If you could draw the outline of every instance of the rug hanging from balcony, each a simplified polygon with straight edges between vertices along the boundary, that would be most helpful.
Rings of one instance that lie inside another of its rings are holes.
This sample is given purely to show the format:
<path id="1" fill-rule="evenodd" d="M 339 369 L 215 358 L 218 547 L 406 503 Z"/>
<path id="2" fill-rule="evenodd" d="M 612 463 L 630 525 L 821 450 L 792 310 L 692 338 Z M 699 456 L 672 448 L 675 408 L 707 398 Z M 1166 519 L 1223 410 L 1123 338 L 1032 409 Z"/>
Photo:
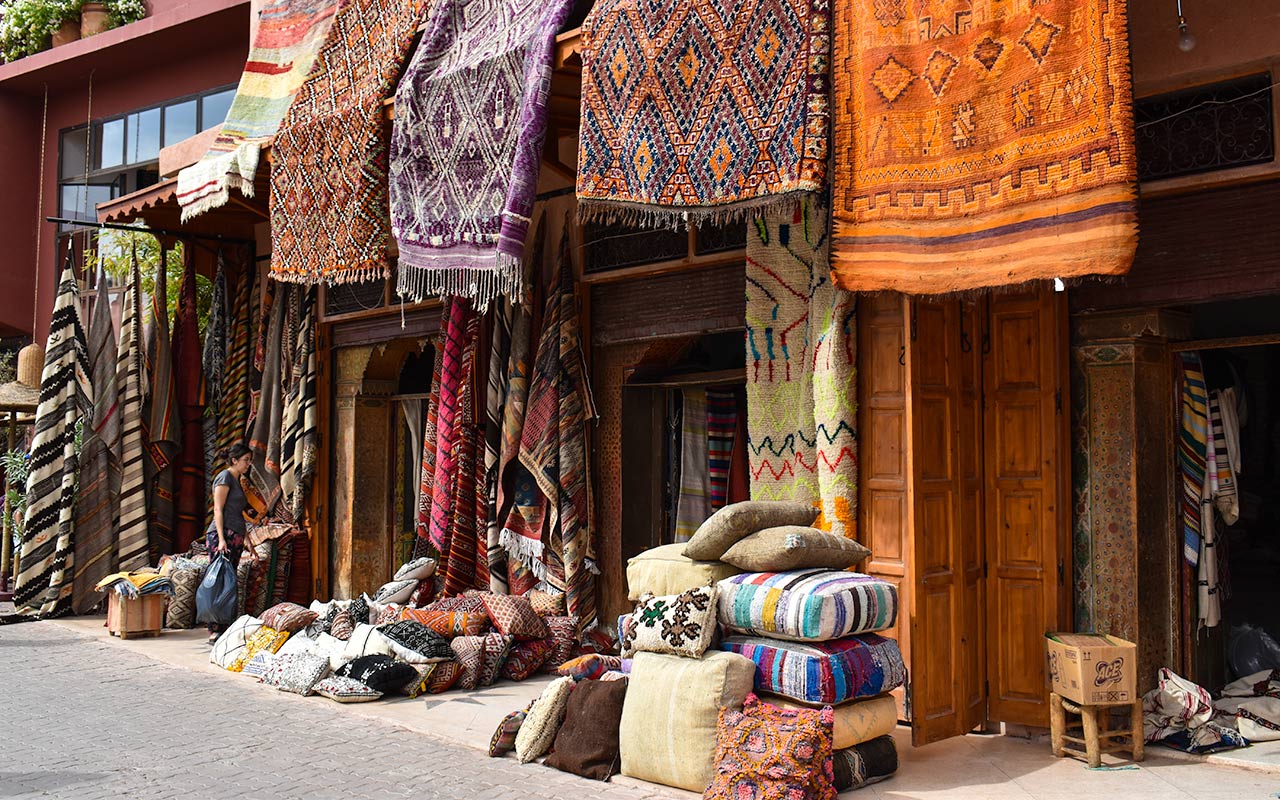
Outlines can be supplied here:
<path id="1" fill-rule="evenodd" d="M 93 413 L 85 420 L 75 511 L 74 573 L 72 607 L 74 614 L 87 614 L 105 597 L 94 588 L 101 579 L 116 571 L 117 551 L 116 535 L 121 483 L 119 451 L 121 429 L 116 370 L 118 348 L 113 325 L 105 271 L 100 268 L 97 278 L 97 290 L 88 333 L 88 358 L 93 394 Z"/>
<path id="2" fill-rule="evenodd" d="M 149 521 L 148 532 L 150 565 L 157 564 L 160 556 L 174 553 L 177 512 L 175 501 L 178 464 L 182 446 L 177 415 L 177 398 L 171 345 L 167 293 L 167 274 L 168 250 L 162 247 L 155 275 L 151 307 L 151 321 L 146 351 L 147 371 L 150 381 L 143 412 L 147 454 L 146 464 L 150 491 L 148 501 Z"/>
<path id="3" fill-rule="evenodd" d="M 237 189 L 246 197 L 254 196 L 256 174 L 262 146 L 275 134 L 298 90 L 307 76 L 328 33 L 338 6 L 337 0 L 271 0 L 261 9 L 257 30 L 234 98 L 216 139 L 199 162 L 179 172 L 176 193 L 183 222 L 228 203 L 230 189 Z"/>
<path id="4" fill-rule="evenodd" d="M 121 469 L 121 482 L 119 506 L 118 570 L 135 571 L 149 565 L 148 521 L 145 441 L 142 416 L 144 388 L 148 381 L 141 349 L 142 341 L 141 279 L 135 249 L 122 302 L 120 336 L 117 353 L 116 372 L 121 431 L 119 442 L 119 461 Z"/>
<path id="5" fill-rule="evenodd" d="M 395 85 L 421 19 L 426 0 L 346 0 L 340 4 L 326 40 L 304 85 L 300 88 L 274 139 L 270 203 L 272 242 L 271 272 L 277 280 L 307 284 L 358 282 L 388 277 L 389 213 L 387 191 L 389 137 L 386 130 L 383 101 Z"/>
<path id="6" fill-rule="evenodd" d="M 430 296 L 464 296 L 483 314 L 496 296 L 519 297 L 525 239 L 531 219 L 547 127 L 547 110 L 557 33 L 572 10 L 574 0 L 443 0 L 437 3 L 421 41 L 396 94 L 396 117 L 393 124 L 390 192 L 393 228 L 399 250 L 397 291 L 416 302 Z"/>
<path id="7" fill-rule="evenodd" d="M 315 348 L 316 290 L 297 291 L 299 308 L 298 333 L 293 345 L 291 383 L 285 396 L 282 426 L 282 445 L 281 486 L 286 508 L 294 520 L 300 520 L 304 513 L 317 463 L 317 385 L 318 375 Z"/>
<path id="8" fill-rule="evenodd" d="M 830 13 L 828 3 L 811 0 L 662 0 L 600 0 L 583 25 L 582 96 L 577 188 L 580 217 L 648 226 L 706 222 L 720 223 L 776 207 L 792 207 L 796 194 L 824 189 L 828 148 Z"/>
<path id="9" fill-rule="evenodd" d="M 856 532 L 857 489 L 856 296 L 833 286 L 828 268 L 828 242 L 826 209 L 811 198 L 794 212 L 770 214 L 748 226 L 747 263 L 746 353 L 749 455 L 752 499 L 807 501 L 822 509 L 816 526 L 852 538 Z"/>
<path id="10" fill-rule="evenodd" d="M 197 280 L 194 260 L 190 252 L 184 252 L 186 263 L 174 325 L 173 345 L 176 409 L 179 422 L 181 447 L 176 466 L 177 474 L 175 504 L 176 514 L 174 553 L 186 552 L 192 542 L 203 539 L 207 506 L 204 443 L 204 398 L 203 353 L 200 338 L 197 298 Z"/>
<path id="11" fill-rule="evenodd" d="M 70 252 L 59 282 L 41 376 L 40 399 L 36 413 L 26 489 L 28 499 L 20 547 L 20 571 L 16 574 L 13 600 L 20 614 L 48 618 L 63 615 L 71 611 L 73 587 L 76 485 L 79 468 L 76 441 L 77 426 L 89 423 L 93 413 L 88 350 L 79 311 L 78 285 Z"/>
<path id="12" fill-rule="evenodd" d="M 838 0 L 835 5 L 833 147 L 833 268 L 839 285 L 848 290 L 938 294 L 1054 278 L 1123 274 L 1130 268 L 1136 247 L 1136 173 L 1126 4 L 1120 0 L 1044 0 L 1008 9 L 986 5 L 938 14 L 933 4 L 910 4 L 902 0 Z"/>

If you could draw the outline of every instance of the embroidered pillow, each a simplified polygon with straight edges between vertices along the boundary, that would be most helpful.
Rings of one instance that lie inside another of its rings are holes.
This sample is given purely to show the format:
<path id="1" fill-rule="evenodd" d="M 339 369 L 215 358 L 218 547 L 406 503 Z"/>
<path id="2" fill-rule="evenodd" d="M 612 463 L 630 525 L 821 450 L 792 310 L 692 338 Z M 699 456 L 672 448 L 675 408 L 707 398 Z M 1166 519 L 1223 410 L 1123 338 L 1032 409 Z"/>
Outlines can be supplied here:
<path id="1" fill-rule="evenodd" d="M 400 581 L 407 580 L 420 581 L 430 577 L 436 572 L 436 561 L 428 557 L 423 557 L 404 564 L 399 568 L 393 577 L 393 581 Z"/>
<path id="2" fill-rule="evenodd" d="M 620 670 L 622 665 L 622 657 L 596 654 L 587 654 L 570 660 L 558 668 L 559 675 L 571 677 L 574 681 L 599 679 L 603 674 L 611 670 Z"/>
<path id="3" fill-rule="evenodd" d="M 535 612 L 544 617 L 549 616 L 561 616 L 565 614 L 565 595 L 558 593 L 553 593 L 536 590 L 530 590 L 525 596 L 530 602 Z"/>
<path id="4" fill-rule="evenodd" d="M 748 535 L 729 548 L 720 559 L 726 563 L 750 572 L 777 572 L 820 567 L 843 570 L 855 566 L 870 556 L 870 551 L 858 542 L 840 535 L 805 526 L 781 526 L 765 529 Z"/>
<path id="5" fill-rule="evenodd" d="M 447 639 L 424 625 L 413 620 L 402 620 L 382 626 L 378 629 L 382 636 L 387 639 L 393 654 L 402 661 L 413 664 L 421 664 L 452 660 L 454 655 Z"/>
<path id="6" fill-rule="evenodd" d="M 210 654 L 210 662 L 222 668 L 226 669 L 242 655 L 249 637 L 262 627 L 262 622 L 257 618 L 247 615 L 243 615 L 235 620 L 221 635 L 215 643 Z"/>
<path id="7" fill-rule="evenodd" d="M 367 597 L 363 595 L 351 601 L 347 608 L 352 618 L 354 624 L 368 624 L 370 609 Z"/>
<path id="8" fill-rule="evenodd" d="M 374 599 L 380 603 L 391 603 L 402 604 L 408 601 L 417 586 L 418 580 L 398 580 L 385 584 L 379 588 Z"/>
<path id="9" fill-rule="evenodd" d="M 486 613 L 484 604 L 477 591 L 476 593 L 463 596 L 440 598 L 429 605 L 430 610 L 442 611 L 476 613 L 481 614 Z"/>
<path id="10" fill-rule="evenodd" d="M 429 604 L 435 596 L 435 583 L 433 578 L 428 578 L 419 581 L 414 591 L 409 600 L 408 605 L 415 608 L 420 608 Z"/>
<path id="11" fill-rule="evenodd" d="M 524 596 L 501 595 L 486 593 L 481 595 L 481 599 L 494 628 L 500 633 L 522 640 L 541 639 L 551 635 L 547 625 L 534 609 L 530 600 Z"/>
<path id="12" fill-rule="evenodd" d="M 437 685 L 443 680 L 447 680 L 448 684 L 442 689 L 436 689 L 434 693 L 443 691 L 451 686 L 458 673 L 457 665 L 451 661 L 414 665 L 418 671 L 417 676 L 402 687 L 401 692 L 410 698 L 415 698 L 424 693 L 433 693 L 432 687 Z"/>
<path id="13" fill-rule="evenodd" d="M 314 693 L 327 697 L 338 702 L 346 703 L 365 702 L 379 699 L 383 693 L 374 690 L 361 682 L 352 678 L 334 675 L 324 678 L 316 683 L 313 689 Z"/>
<path id="14" fill-rule="evenodd" d="M 294 603 L 286 602 L 275 605 L 264 611 L 261 618 L 265 626 L 291 633 L 295 633 L 307 627 L 319 617 L 317 613 Z"/>
<path id="15" fill-rule="evenodd" d="M 349 609 L 337 610 L 328 632 L 331 636 L 344 641 L 349 638 L 354 629 L 355 625 L 354 617 Z"/>
<path id="16" fill-rule="evenodd" d="M 530 709 L 516 736 L 515 749 L 520 763 L 528 763 L 545 754 L 552 745 L 563 721 L 569 698 L 575 684 L 572 678 L 562 677 L 549 684 Z"/>
<path id="17" fill-rule="evenodd" d="M 251 676 L 261 680 L 269 668 L 272 661 L 279 657 L 276 653 L 259 652 L 247 663 L 241 672 L 245 675 Z"/>
<path id="18" fill-rule="evenodd" d="M 578 616 L 548 616 L 543 618 L 551 633 L 550 639 L 553 645 L 552 651 L 543 667 L 547 671 L 552 671 L 573 657 L 573 651 L 577 644 L 579 620 Z"/>
<path id="19" fill-rule="evenodd" d="M 455 655 L 455 661 L 461 668 L 461 673 L 455 685 L 460 689 L 473 690 L 479 685 L 480 675 L 484 666 L 486 647 L 486 636 L 458 636 L 451 641 L 451 647 Z"/>
<path id="20" fill-rule="evenodd" d="M 832 735 L 833 713 L 830 705 L 821 709 L 782 709 L 760 702 L 754 694 L 748 694 L 742 710 L 721 708 L 717 731 L 715 778 L 704 794 L 704 800 L 739 800 L 745 796 L 765 800 L 836 800 L 832 762 Z"/>
<path id="21" fill-rule="evenodd" d="M 195 625 L 196 606 L 195 596 L 204 573 L 204 569 L 176 569 L 169 576 L 173 591 L 166 613 L 164 627 L 174 629 L 189 629 Z"/>
<path id="22" fill-rule="evenodd" d="M 426 692 L 430 694 L 439 694 L 453 688 L 463 673 L 463 667 L 455 661 L 436 663 L 435 668 L 426 684 Z"/>
<path id="23" fill-rule="evenodd" d="M 312 693 L 313 687 L 330 673 L 330 666 L 327 658 L 309 654 L 293 654 L 291 655 L 277 655 L 263 676 L 263 683 L 273 686 L 281 690 L 306 696 Z"/>
<path id="24" fill-rule="evenodd" d="M 701 561 L 718 561 L 730 547 L 745 537 L 763 529 L 787 525 L 809 526 L 816 520 L 818 510 L 809 503 L 790 501 L 771 501 L 753 500 L 731 504 L 721 508 L 704 521 L 685 545 L 683 555 L 690 559 Z"/>
<path id="25" fill-rule="evenodd" d="M 484 656 L 478 678 L 478 686 L 489 686 L 498 678 L 507 660 L 514 641 L 512 637 L 495 632 L 484 635 Z"/>
<path id="26" fill-rule="evenodd" d="M 524 709 L 512 712 L 503 718 L 490 741 L 488 752 L 489 757 L 499 757 L 514 751 L 517 734 L 533 703 L 531 702 L 529 706 Z"/>
<path id="27" fill-rule="evenodd" d="M 354 631 L 348 639 L 340 657 L 340 663 L 332 666 L 335 671 L 344 663 L 353 661 L 359 658 L 370 655 L 380 655 L 393 656 L 394 652 L 390 643 L 375 626 L 361 624 L 356 626 Z M 379 691 L 387 692 L 379 687 Z"/>
<path id="28" fill-rule="evenodd" d="M 289 637 L 281 647 L 277 650 L 277 654 L 282 655 L 288 655 L 302 653 L 314 653 L 316 648 L 316 641 L 307 637 L 304 632 L 300 632 Z"/>
<path id="29" fill-rule="evenodd" d="M 716 631 L 716 603 L 717 589 L 713 587 L 698 587 L 676 595 L 658 597 L 647 595 L 641 598 L 626 627 L 622 644 L 622 657 L 629 657 L 636 652 L 665 653 L 699 659 L 712 642 Z"/>
<path id="30" fill-rule="evenodd" d="M 418 609 L 406 608 L 401 610 L 400 619 L 416 621 L 439 634 L 450 639 L 459 636 L 479 636 L 487 632 L 489 625 L 489 617 L 484 613 L 441 611 L 432 609 Z"/>
<path id="31" fill-rule="evenodd" d="M 227 668 L 231 672 L 240 672 L 252 657 L 259 652 L 275 653 L 284 643 L 290 634 L 283 631 L 279 631 L 264 625 L 259 628 L 246 640 L 245 647 Z"/>
<path id="32" fill-rule="evenodd" d="M 399 691 L 418 674 L 413 666 L 399 662 L 387 655 L 375 654 L 360 657 L 342 667 L 337 674 L 352 678 L 383 694 Z"/>
<path id="33" fill-rule="evenodd" d="M 550 657 L 555 646 L 550 638 L 517 643 L 513 645 L 501 672 L 502 676 L 515 681 L 523 681 L 536 672 Z"/>
<path id="34" fill-rule="evenodd" d="M 618 771 L 620 758 L 619 737 L 621 718 L 627 686 L 625 681 L 588 682 L 576 687 L 569 697 L 564 720 L 554 740 L 552 751 L 545 762 L 547 766 L 594 780 L 606 781 Z"/>

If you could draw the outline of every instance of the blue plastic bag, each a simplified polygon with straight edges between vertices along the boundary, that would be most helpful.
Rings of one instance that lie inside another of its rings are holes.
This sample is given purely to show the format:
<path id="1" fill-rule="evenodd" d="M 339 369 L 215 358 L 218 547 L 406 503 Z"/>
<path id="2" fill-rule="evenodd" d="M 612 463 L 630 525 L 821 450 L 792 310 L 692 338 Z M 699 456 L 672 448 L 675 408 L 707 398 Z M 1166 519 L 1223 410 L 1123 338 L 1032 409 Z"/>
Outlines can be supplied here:
<path id="1" fill-rule="evenodd" d="M 237 583 L 236 572 L 227 554 L 221 552 L 213 559 L 196 592 L 197 622 L 218 625 L 230 624 L 236 617 Z"/>

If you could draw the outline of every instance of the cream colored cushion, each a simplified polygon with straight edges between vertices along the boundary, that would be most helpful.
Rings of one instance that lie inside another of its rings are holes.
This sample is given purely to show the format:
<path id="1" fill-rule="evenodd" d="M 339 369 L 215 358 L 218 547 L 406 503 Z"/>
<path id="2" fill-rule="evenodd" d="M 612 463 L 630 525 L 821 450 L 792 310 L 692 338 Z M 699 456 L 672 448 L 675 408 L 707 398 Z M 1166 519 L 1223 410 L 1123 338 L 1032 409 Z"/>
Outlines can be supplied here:
<path id="1" fill-rule="evenodd" d="M 340 655 L 330 655 L 330 661 L 331 669 L 335 672 L 345 664 L 363 656 L 378 654 L 395 657 L 396 655 L 389 640 L 380 633 L 375 625 L 357 624 L 353 632 L 347 641 Z"/>
<path id="2" fill-rule="evenodd" d="M 248 615 L 243 615 L 237 619 L 222 633 L 213 646 L 210 656 L 210 662 L 224 669 L 228 669 L 245 653 L 248 639 L 264 625 L 258 618 Z"/>
<path id="3" fill-rule="evenodd" d="M 647 593 L 659 596 L 680 594 L 692 588 L 712 585 L 725 578 L 740 574 L 743 570 L 718 561 L 695 561 L 682 554 L 686 544 L 676 543 L 650 549 L 630 559 L 627 567 L 628 599 L 634 602 Z"/>
<path id="4" fill-rule="evenodd" d="M 557 679 L 548 685 L 529 711 L 516 736 L 515 749 L 517 757 L 521 763 L 527 763 L 545 754 L 551 747 L 564 720 L 570 694 L 574 687 L 574 680 L 570 676 Z"/>
<path id="5" fill-rule="evenodd" d="M 721 707 L 739 708 L 754 685 L 755 666 L 752 661 L 733 653 L 715 651 L 698 660 L 663 654 L 637 653 L 633 663 L 620 726 L 621 773 L 630 777 L 702 793 L 714 778 L 718 719 Z"/>
<path id="6" fill-rule="evenodd" d="M 892 732 L 898 723 L 897 701 L 889 694 L 834 706 L 833 750 L 845 750 Z M 776 695 L 762 694 L 761 700 L 776 706 L 791 709 L 811 709 L 815 706 L 802 704 Z"/>
<path id="7" fill-rule="evenodd" d="M 748 535 L 767 528 L 788 525 L 808 526 L 814 522 L 817 516 L 817 509 L 808 503 L 792 501 L 771 501 L 751 500 L 727 505 L 717 511 L 703 523 L 686 544 L 684 552 L 689 558 L 707 560 L 720 559 L 731 546 Z"/>
<path id="8" fill-rule="evenodd" d="M 870 556 L 870 551 L 861 544 L 851 539 L 807 526 L 778 526 L 753 533 L 733 544 L 721 557 L 723 561 L 748 572 L 781 572 L 811 568 L 847 569 L 855 566 Z"/>

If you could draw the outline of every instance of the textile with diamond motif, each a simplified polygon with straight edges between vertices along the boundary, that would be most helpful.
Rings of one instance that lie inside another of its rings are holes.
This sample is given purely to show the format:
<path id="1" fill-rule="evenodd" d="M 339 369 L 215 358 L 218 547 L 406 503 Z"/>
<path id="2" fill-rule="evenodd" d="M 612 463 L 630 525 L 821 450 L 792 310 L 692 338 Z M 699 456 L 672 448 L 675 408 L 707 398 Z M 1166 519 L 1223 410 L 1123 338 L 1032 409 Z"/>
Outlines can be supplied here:
<path id="1" fill-rule="evenodd" d="M 1126 4 L 1120 0 L 1039 0 L 1009 4 L 894 0 L 836 0 L 834 17 L 833 210 L 832 269 L 839 285 L 846 290 L 938 294 L 1052 278 L 1123 274 L 1130 268 L 1136 247 L 1136 174 Z"/>
<path id="2" fill-rule="evenodd" d="M 520 297 L 524 244 L 532 214 L 544 141 L 556 34 L 574 6 L 573 0 L 440 0 L 398 90 L 393 134 L 390 191 L 394 233 L 399 247 L 398 292 L 415 300 L 438 295 L 466 297 L 482 314 L 496 296 Z"/>
<path id="3" fill-rule="evenodd" d="M 825 184 L 828 143 L 829 0 L 599 0 L 583 26 L 582 101 L 577 187 L 582 216 L 647 223 L 718 222 L 790 203 L 795 193 L 822 190 Z"/>
<path id="4" fill-rule="evenodd" d="M 388 277 L 388 139 L 383 117 L 383 100 L 393 88 L 422 16 L 426 0 L 342 0 L 310 75 L 299 90 L 274 140 L 270 201 L 273 277 L 281 281 L 331 284 Z"/>

